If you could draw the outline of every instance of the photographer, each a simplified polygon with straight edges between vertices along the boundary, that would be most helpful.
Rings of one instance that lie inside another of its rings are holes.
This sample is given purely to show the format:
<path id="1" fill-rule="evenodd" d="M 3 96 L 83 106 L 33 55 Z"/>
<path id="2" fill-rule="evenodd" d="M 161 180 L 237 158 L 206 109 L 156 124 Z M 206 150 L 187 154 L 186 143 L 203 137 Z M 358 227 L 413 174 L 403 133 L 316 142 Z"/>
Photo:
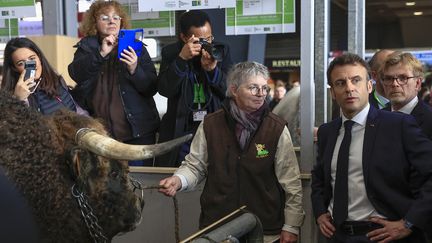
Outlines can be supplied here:
<path id="1" fill-rule="evenodd" d="M 214 41 L 210 19 L 206 13 L 198 10 L 182 13 L 180 20 L 180 34 L 178 42 L 167 46 L 162 49 L 162 59 L 158 81 L 158 90 L 160 94 L 168 98 L 168 103 L 167 112 L 162 119 L 160 131 L 160 142 L 166 141 L 183 135 L 189 133 L 195 133 L 200 122 L 203 120 L 204 116 L 219 109 L 225 97 L 226 87 L 226 74 L 232 63 L 228 46 Z M 156 166 L 178 166 L 185 156 L 189 152 L 190 142 L 168 154 L 157 158 Z"/>

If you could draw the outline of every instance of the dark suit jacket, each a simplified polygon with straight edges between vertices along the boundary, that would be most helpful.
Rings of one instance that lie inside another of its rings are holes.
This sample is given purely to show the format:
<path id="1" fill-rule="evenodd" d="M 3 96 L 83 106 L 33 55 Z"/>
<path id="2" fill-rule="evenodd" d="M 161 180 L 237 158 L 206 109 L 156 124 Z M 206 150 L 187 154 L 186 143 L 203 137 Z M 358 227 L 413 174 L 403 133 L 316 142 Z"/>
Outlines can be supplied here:
<path id="1" fill-rule="evenodd" d="M 414 108 L 411 114 L 415 119 L 418 125 L 427 137 L 432 140 L 432 107 L 431 107 L 423 101 L 419 99 L 418 103 L 417 104 Z M 391 111 L 391 107 L 389 106 L 390 107 L 385 107 L 384 110 Z"/>
<path id="2" fill-rule="evenodd" d="M 405 218 L 417 227 L 424 229 L 428 220 L 432 215 L 432 142 L 421 132 L 412 116 L 404 114 L 378 110 L 371 106 L 367 119 L 364 137 L 363 154 L 363 166 L 364 180 L 368 198 L 377 212 L 391 220 L 398 220 Z M 331 176 L 331 160 L 341 124 L 341 117 L 323 125 L 318 129 L 318 153 L 317 162 L 312 171 L 312 201 L 315 218 L 326 213 L 332 195 Z M 413 194 L 411 177 L 413 170 L 428 179 L 418 186 L 422 197 L 417 197 Z"/>
<path id="3" fill-rule="evenodd" d="M 411 113 L 412 117 L 413 115 L 414 117 L 417 122 L 417 123 L 424 133 L 432 140 L 432 107 L 431 107 L 423 101 L 419 99 L 419 101 Z"/>

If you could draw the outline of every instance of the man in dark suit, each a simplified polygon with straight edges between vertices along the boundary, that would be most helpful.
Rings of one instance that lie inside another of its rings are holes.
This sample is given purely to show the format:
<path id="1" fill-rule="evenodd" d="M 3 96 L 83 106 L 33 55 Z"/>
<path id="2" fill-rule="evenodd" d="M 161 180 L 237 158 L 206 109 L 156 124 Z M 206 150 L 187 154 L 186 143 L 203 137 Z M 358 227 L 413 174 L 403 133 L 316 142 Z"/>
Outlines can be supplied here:
<path id="1" fill-rule="evenodd" d="M 422 100 L 418 98 L 417 94 L 421 88 L 422 81 L 424 76 L 422 63 L 411 54 L 410 53 L 396 52 L 388 56 L 388 57 L 383 64 L 380 74 L 384 89 L 385 94 L 390 100 L 391 106 L 384 108 L 388 110 L 400 112 L 412 115 L 421 129 L 428 138 L 432 140 L 432 107 L 427 104 Z M 416 174 L 411 175 L 415 183 L 419 183 L 428 178 L 423 178 Z M 432 222 L 430 222 L 427 232 L 429 242 L 432 242 Z"/>
<path id="2" fill-rule="evenodd" d="M 382 49 L 374 53 L 372 57 L 369 62 L 369 67 L 370 65 L 372 79 L 374 80 L 375 85 L 373 90 L 369 95 L 369 101 L 370 105 L 378 109 L 382 109 L 386 107 L 386 106 L 389 101 L 385 96 L 385 95 L 382 83 L 380 81 L 379 83 L 380 79 L 379 71 L 382 65 L 385 61 L 388 56 L 394 52 L 394 51 L 386 49 Z"/>
<path id="3" fill-rule="evenodd" d="M 404 114 L 378 110 L 369 105 L 368 96 L 372 89 L 372 83 L 368 76 L 368 64 L 358 56 L 353 54 L 346 54 L 333 60 L 328 69 L 327 74 L 332 96 L 341 107 L 342 117 L 321 126 L 318 131 L 318 151 L 317 162 L 312 171 L 312 201 L 314 213 L 321 232 L 331 242 L 339 243 L 378 242 L 425 242 L 424 230 L 432 215 L 432 142 L 421 131 L 412 117 Z M 416 184 L 411 182 L 411 175 L 415 172 L 428 179 Z M 413 190 L 421 194 L 421 197 L 416 197 Z"/>
<path id="4" fill-rule="evenodd" d="M 425 134 L 432 140 L 432 107 L 431 107 L 418 98 L 417 94 L 421 87 L 422 81 L 424 76 L 422 63 L 411 54 L 409 53 L 395 52 L 389 56 L 383 64 L 381 72 L 381 79 L 386 97 L 390 98 L 391 107 L 387 108 L 388 110 L 397 111 L 412 115 L 416 119 L 417 123 Z"/>

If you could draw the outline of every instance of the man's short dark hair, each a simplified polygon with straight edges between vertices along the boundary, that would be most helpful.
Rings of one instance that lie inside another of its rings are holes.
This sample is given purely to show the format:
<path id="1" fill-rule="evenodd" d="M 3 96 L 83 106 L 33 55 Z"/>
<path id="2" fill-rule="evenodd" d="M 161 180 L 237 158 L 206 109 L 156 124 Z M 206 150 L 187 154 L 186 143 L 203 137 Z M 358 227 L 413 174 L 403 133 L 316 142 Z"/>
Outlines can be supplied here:
<path id="1" fill-rule="evenodd" d="M 211 25 L 211 22 L 209 16 L 204 12 L 200 10 L 193 10 L 185 12 L 180 16 L 179 25 L 180 23 L 180 32 L 184 34 L 184 35 L 188 35 L 191 27 L 200 27 L 204 26 L 207 22 Z"/>
<path id="2" fill-rule="evenodd" d="M 351 65 L 358 65 L 362 66 L 366 69 L 367 73 L 367 79 L 369 79 L 370 70 L 369 66 L 365 60 L 359 56 L 355 54 L 351 53 L 347 53 L 335 58 L 330 64 L 327 70 L 327 77 L 328 85 L 332 86 L 331 79 L 331 74 L 334 69 L 336 66 Z"/>

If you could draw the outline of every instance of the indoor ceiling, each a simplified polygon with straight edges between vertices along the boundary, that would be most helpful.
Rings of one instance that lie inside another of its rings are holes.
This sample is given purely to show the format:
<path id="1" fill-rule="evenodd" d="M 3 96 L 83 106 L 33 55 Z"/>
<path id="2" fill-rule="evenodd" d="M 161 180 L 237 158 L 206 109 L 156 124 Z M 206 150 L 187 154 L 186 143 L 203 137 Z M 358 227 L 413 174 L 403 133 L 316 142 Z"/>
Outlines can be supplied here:
<path id="1" fill-rule="evenodd" d="M 398 18 L 415 17 L 415 12 L 422 12 L 421 16 L 432 16 L 432 0 L 419 0 L 413 1 L 391 0 L 365 0 L 366 8 L 366 22 L 380 22 L 393 21 Z M 347 5 L 349 0 L 332 0 L 335 4 L 347 10 Z M 410 6 L 407 3 L 415 4 Z"/>

